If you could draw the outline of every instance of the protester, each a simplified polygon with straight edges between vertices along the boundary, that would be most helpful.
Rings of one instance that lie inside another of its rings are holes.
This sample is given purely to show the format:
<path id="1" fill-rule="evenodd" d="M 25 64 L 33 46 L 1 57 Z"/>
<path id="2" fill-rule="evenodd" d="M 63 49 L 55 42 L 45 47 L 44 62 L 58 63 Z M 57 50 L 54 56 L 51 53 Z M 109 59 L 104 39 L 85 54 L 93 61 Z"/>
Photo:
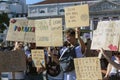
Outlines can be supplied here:
<path id="1" fill-rule="evenodd" d="M 65 41 L 64 40 L 63 45 L 60 50 L 60 56 L 64 50 L 71 45 L 67 42 L 69 41 Z"/>
<path id="2" fill-rule="evenodd" d="M 83 54 L 81 54 L 85 52 L 85 45 L 83 41 L 80 37 L 80 28 L 77 29 L 78 41 L 76 40 L 75 33 L 75 29 L 70 28 L 65 31 L 65 32 L 68 43 L 70 43 L 71 46 L 66 48 L 66 50 L 65 48 L 61 55 L 59 59 L 59 61 L 63 71 L 64 71 L 64 80 L 76 80 L 76 76 L 74 67 L 73 58 L 79 58 L 83 57 Z M 68 66 L 65 64 L 69 63 L 69 65 Z M 69 61 L 67 63 L 64 61 Z M 80 45 L 78 44 L 80 43 Z M 78 42 L 79 40 L 79 43 Z"/>
<path id="3" fill-rule="evenodd" d="M 103 54 L 104 56 L 110 64 L 112 64 L 115 68 L 120 69 L 120 65 L 113 61 L 111 59 L 104 51 L 103 49 Z M 119 60 L 120 56 L 120 52 L 115 52 L 117 53 L 114 53 L 116 60 L 118 60 L 119 62 L 120 58 Z"/>
<path id="4" fill-rule="evenodd" d="M 20 80 L 24 80 L 24 71 L 19 71 L 17 72 L 10 72 L 8 76 L 9 79 Z M 23 50 L 23 43 L 21 42 L 15 42 L 14 47 L 12 51 L 21 50 Z"/>
<path id="5" fill-rule="evenodd" d="M 49 54 L 52 54 L 48 56 L 48 59 L 47 59 L 46 69 L 47 69 L 47 78 L 48 80 L 63 80 L 63 71 L 61 71 L 61 68 L 59 62 L 55 61 L 54 59 L 59 60 L 59 57 L 60 57 L 60 53 L 59 53 L 60 52 L 60 48 L 59 47 L 52 47 L 50 48 L 50 51 L 48 50 L 48 52 Z M 53 59 L 53 58 L 55 58 Z M 54 57 L 53 57 L 54 56 Z"/>
<path id="6" fill-rule="evenodd" d="M 120 52 L 116 51 L 113 51 L 113 55 L 115 56 L 115 60 L 113 62 L 111 59 L 108 55 L 108 53 L 107 55 L 103 49 L 102 48 L 102 53 L 106 59 L 107 59 L 110 64 L 109 64 L 107 69 L 108 69 L 107 73 L 104 79 L 104 80 L 108 80 L 106 79 L 110 80 L 120 80 Z M 116 78 L 117 78 L 118 79 L 116 79 Z"/>
<path id="7" fill-rule="evenodd" d="M 31 43 L 30 50 L 29 52 L 31 52 L 29 53 L 26 53 L 27 59 L 27 68 L 25 78 L 25 80 L 43 80 L 43 73 L 42 72 L 46 69 L 42 66 L 43 67 L 35 67 L 35 65 L 33 65 L 33 59 L 32 61 L 31 50 L 36 48 L 35 44 L 33 43 Z M 27 50 L 27 52 L 28 52 L 28 51 Z"/>

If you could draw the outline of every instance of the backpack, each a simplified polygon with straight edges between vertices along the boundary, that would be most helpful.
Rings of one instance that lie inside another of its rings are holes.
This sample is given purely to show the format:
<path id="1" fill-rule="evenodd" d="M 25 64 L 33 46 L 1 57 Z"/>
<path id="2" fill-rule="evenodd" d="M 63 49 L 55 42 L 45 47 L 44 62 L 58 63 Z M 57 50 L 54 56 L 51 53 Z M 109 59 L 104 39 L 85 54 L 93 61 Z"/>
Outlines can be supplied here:
<path id="1" fill-rule="evenodd" d="M 60 65 L 51 60 L 53 59 L 51 57 L 47 57 L 49 58 L 49 61 L 46 66 L 47 70 L 47 74 L 49 74 L 51 76 L 55 77 L 59 75 L 61 71 L 60 66 Z"/>
<path id="2" fill-rule="evenodd" d="M 75 69 L 74 64 L 74 60 L 72 59 L 76 58 L 76 56 L 75 47 L 79 46 L 77 45 L 79 44 L 75 45 L 74 47 L 71 47 L 67 48 L 65 52 L 63 50 L 63 52 L 59 60 L 60 60 L 60 65 L 64 73 L 65 72 L 69 72 Z"/>

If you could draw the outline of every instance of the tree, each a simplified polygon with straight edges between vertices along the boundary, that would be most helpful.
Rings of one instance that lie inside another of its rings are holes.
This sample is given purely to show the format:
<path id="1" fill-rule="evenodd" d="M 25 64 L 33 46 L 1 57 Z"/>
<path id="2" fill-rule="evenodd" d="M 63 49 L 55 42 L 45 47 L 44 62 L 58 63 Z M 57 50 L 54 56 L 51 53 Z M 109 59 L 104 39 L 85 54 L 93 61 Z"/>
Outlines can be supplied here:
<path id="1" fill-rule="evenodd" d="M 9 25 L 9 20 L 10 20 L 7 13 L 3 13 L 1 14 L 0 15 L 0 33 L 1 33 L 6 29 L 6 25 L 5 27 L 4 22 L 8 27 Z"/>

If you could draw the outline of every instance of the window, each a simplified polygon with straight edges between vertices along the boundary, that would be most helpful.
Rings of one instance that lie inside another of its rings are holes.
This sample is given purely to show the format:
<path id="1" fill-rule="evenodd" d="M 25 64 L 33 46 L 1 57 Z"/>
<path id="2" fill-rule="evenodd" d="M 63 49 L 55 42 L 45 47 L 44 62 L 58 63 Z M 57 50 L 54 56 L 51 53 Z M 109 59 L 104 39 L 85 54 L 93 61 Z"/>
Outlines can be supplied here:
<path id="1" fill-rule="evenodd" d="M 40 13 L 45 13 L 45 11 L 43 10 L 41 10 Z"/>
<path id="2" fill-rule="evenodd" d="M 64 12 L 64 9 L 60 9 L 60 12 Z"/>

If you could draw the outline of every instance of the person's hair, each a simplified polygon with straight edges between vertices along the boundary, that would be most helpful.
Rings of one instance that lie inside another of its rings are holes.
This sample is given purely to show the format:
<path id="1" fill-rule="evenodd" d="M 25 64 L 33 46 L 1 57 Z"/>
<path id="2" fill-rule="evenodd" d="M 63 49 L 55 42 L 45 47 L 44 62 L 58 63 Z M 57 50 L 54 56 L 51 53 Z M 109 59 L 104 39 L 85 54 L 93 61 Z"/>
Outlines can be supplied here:
<path id="1" fill-rule="evenodd" d="M 69 34 L 71 36 L 75 36 L 75 29 L 71 28 L 68 28 L 65 32 L 65 34 Z"/>
<path id="2" fill-rule="evenodd" d="M 120 55 L 120 52 L 116 51 L 112 51 L 113 55 Z"/>

